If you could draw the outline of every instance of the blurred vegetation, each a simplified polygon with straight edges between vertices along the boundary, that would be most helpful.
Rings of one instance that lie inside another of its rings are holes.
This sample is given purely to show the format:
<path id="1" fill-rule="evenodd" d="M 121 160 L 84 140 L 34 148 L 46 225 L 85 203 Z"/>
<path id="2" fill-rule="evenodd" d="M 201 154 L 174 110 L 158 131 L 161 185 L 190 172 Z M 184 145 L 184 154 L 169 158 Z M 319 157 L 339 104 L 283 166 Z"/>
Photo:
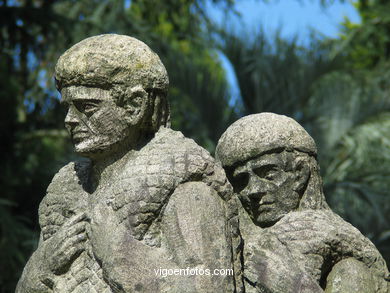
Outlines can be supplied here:
<path id="1" fill-rule="evenodd" d="M 37 216 L 38 206 L 54 173 L 67 162 L 75 158 L 70 142 L 63 126 L 64 111 L 60 105 L 52 78 L 55 63 L 60 54 L 73 44 L 89 36 L 104 33 L 117 33 L 131 35 L 144 41 L 160 55 L 170 75 L 170 97 L 173 127 L 182 131 L 212 152 L 219 137 L 229 124 L 241 116 L 255 112 L 268 111 L 288 115 L 300 122 L 317 141 L 326 194 L 331 207 L 356 226 L 376 244 L 390 264 L 390 151 L 390 102 L 388 98 L 390 86 L 390 5 L 384 1 L 362 0 L 354 2 L 362 18 L 362 24 L 355 24 L 346 19 L 339 39 L 317 39 L 314 32 L 309 44 L 302 46 L 295 39 L 285 40 L 278 33 L 271 35 L 260 30 L 256 33 L 216 27 L 207 14 L 207 5 L 214 5 L 227 13 L 227 18 L 237 14 L 234 8 L 234 0 L 134 0 L 130 1 L 108 0 L 2 0 L 0 4 L 0 138 L 1 190 L 0 205 L 0 292 L 13 292 L 22 268 L 35 247 L 39 228 Z M 238 97 L 232 97 L 218 54 L 223 54 L 233 66 L 240 92 Z"/>

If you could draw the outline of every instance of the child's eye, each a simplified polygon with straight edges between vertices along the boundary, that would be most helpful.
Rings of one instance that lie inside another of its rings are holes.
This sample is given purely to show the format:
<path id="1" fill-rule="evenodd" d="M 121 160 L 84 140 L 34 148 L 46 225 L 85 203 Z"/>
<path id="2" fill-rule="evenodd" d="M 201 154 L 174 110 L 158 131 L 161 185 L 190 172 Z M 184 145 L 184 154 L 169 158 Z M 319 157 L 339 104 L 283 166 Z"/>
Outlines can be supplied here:
<path id="1" fill-rule="evenodd" d="M 245 172 L 240 172 L 242 173 L 235 174 L 232 178 L 232 184 L 235 192 L 241 192 L 248 184 L 249 178 L 249 174 Z"/>
<path id="2" fill-rule="evenodd" d="M 272 170 L 273 171 L 269 171 L 266 173 L 264 178 L 268 180 L 274 180 L 276 175 L 276 172 Z"/>
<path id="3" fill-rule="evenodd" d="M 271 181 L 275 179 L 275 177 L 277 174 L 277 169 L 275 166 L 271 165 L 268 165 L 259 167 L 253 169 L 253 171 L 259 178 L 263 178 Z"/>

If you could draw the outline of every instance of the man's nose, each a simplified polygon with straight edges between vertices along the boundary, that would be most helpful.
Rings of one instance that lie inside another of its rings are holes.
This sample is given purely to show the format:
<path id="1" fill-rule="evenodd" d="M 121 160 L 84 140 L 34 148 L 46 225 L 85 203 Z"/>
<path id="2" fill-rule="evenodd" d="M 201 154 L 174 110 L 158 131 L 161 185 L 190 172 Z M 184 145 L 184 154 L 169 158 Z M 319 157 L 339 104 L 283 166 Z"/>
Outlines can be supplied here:
<path id="1" fill-rule="evenodd" d="M 72 128 L 78 125 L 79 123 L 79 118 L 74 107 L 72 106 L 70 106 L 68 110 L 67 114 L 65 118 L 65 126 L 68 128 Z"/>
<path id="2" fill-rule="evenodd" d="M 245 189 L 245 193 L 250 197 L 255 197 L 253 196 L 260 197 L 261 197 L 265 195 L 267 188 L 267 184 L 260 178 L 254 174 L 250 174 L 248 184 L 246 188 Z"/>

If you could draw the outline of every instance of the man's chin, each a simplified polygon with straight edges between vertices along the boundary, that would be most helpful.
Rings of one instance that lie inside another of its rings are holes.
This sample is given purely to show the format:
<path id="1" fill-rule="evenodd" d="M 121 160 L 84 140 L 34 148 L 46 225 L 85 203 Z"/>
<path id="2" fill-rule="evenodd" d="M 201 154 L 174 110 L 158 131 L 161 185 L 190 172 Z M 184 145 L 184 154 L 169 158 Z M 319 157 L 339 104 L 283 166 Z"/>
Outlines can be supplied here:
<path id="1" fill-rule="evenodd" d="M 102 156 L 107 151 L 107 147 L 100 147 L 92 146 L 87 143 L 83 142 L 79 142 L 81 143 L 75 143 L 74 145 L 75 153 L 80 156 L 92 159 L 98 157 Z"/>
<path id="2" fill-rule="evenodd" d="M 257 223 L 256 224 L 261 227 L 264 228 L 270 227 L 272 226 L 282 218 L 280 217 L 279 217 L 271 215 L 268 216 L 264 215 L 260 215 L 256 220 Z"/>
<path id="3" fill-rule="evenodd" d="M 99 159 L 107 156 L 114 153 L 119 150 L 120 146 L 121 140 L 114 141 L 108 137 L 104 137 L 95 140 L 93 139 L 88 139 L 83 141 L 77 142 L 77 143 L 73 141 L 75 151 L 79 156 L 86 157 L 92 159 Z"/>

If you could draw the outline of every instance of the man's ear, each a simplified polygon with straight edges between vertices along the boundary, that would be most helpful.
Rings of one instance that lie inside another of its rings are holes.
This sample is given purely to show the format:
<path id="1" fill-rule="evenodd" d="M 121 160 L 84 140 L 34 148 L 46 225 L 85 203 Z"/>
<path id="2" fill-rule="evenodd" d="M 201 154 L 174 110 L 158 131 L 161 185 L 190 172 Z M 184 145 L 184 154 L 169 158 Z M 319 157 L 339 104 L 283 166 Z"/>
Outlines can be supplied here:
<path id="1" fill-rule="evenodd" d="M 309 162 L 303 157 L 299 157 L 294 160 L 293 165 L 293 169 L 295 176 L 295 182 L 293 188 L 296 192 L 301 193 L 304 189 L 307 186 L 311 171 L 310 172 Z"/>
<path id="2" fill-rule="evenodd" d="M 134 125 L 138 125 L 142 120 L 147 110 L 148 106 L 148 94 L 140 84 L 136 86 L 126 90 L 126 98 L 123 102 L 122 106 L 127 112 L 126 118 L 129 124 Z"/>

